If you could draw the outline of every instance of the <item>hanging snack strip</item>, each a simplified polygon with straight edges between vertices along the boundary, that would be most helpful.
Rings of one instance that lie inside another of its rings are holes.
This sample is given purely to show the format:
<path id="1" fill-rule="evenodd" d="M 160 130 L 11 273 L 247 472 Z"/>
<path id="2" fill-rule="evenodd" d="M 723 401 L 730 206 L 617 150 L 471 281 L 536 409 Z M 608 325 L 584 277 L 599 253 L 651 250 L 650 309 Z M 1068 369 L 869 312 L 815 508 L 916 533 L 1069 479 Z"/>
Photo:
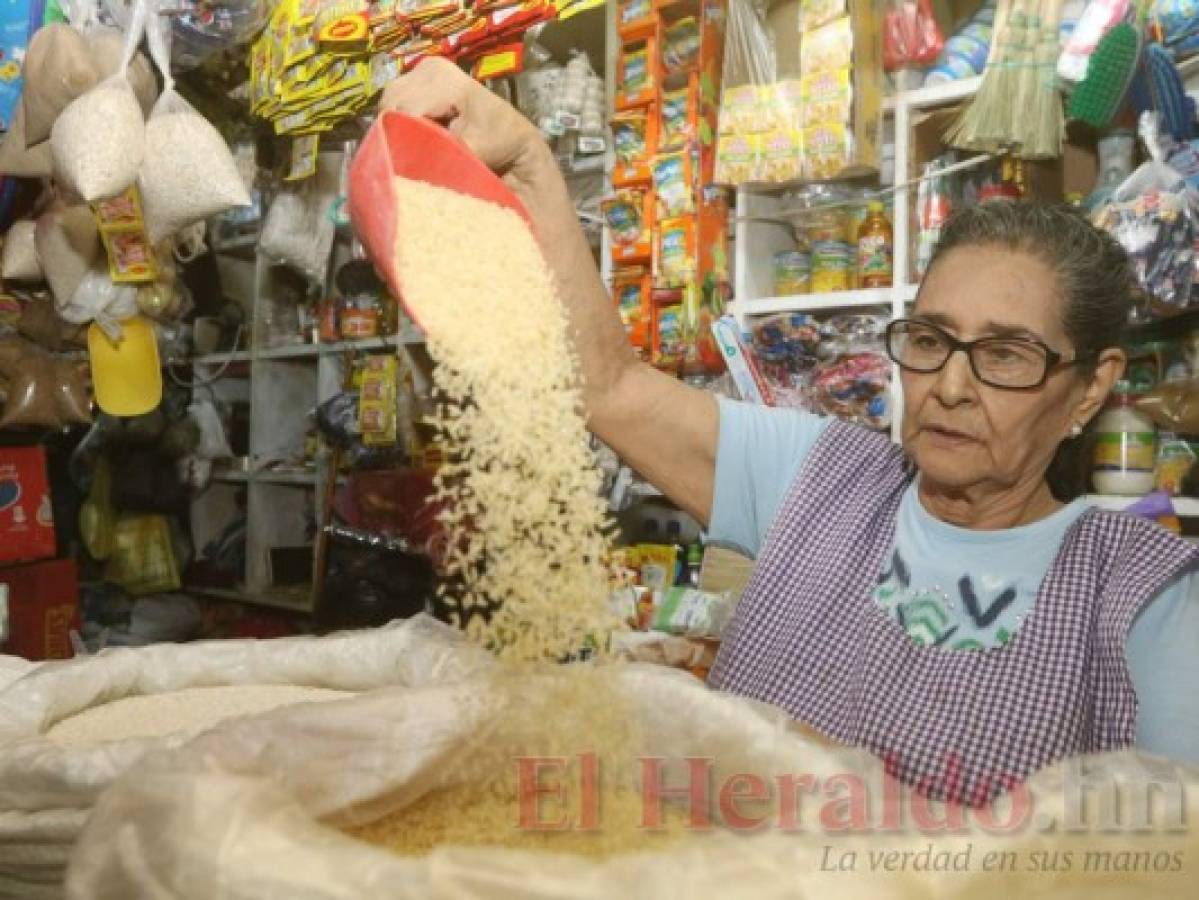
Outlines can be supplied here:
<path id="1" fill-rule="evenodd" d="M 475 63 L 480 77 L 496 77 L 519 69 L 524 54 L 516 47 L 522 34 L 532 26 L 558 17 L 561 8 L 578 9 L 564 0 L 528 0 L 522 3 L 455 0 L 350 0 L 323 6 L 316 0 L 282 0 L 250 51 L 250 106 L 253 114 L 272 123 L 277 135 L 321 134 L 370 107 L 386 84 L 430 55 Z"/>

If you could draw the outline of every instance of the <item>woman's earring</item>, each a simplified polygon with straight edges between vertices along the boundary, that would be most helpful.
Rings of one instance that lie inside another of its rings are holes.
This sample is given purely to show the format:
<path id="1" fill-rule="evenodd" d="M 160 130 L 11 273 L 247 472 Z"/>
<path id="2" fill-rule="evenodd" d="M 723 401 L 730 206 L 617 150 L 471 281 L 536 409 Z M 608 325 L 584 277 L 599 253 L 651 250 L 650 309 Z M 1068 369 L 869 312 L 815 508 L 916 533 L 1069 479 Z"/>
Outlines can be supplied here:
<path id="1" fill-rule="evenodd" d="M 1083 426 L 1077 423 L 1074 423 L 1071 428 L 1071 436 L 1075 438 L 1079 437 L 1083 430 Z"/>

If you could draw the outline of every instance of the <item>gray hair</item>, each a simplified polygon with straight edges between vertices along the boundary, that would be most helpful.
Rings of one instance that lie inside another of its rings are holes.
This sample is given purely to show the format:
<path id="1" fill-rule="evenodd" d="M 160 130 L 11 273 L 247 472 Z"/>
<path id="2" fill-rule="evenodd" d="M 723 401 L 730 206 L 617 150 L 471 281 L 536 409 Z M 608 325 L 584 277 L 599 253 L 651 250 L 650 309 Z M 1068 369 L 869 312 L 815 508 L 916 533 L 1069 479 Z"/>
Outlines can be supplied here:
<path id="1" fill-rule="evenodd" d="M 1044 263 L 1055 274 L 1060 290 L 1063 326 L 1077 356 L 1093 360 L 1104 349 L 1118 346 L 1130 315 L 1137 281 L 1127 253 L 1113 237 L 1093 226 L 1081 212 L 1069 206 L 1028 201 L 995 200 L 956 211 L 946 222 L 932 256 L 930 268 L 954 248 L 965 246 L 992 246 L 1024 253 Z M 1067 501 L 1085 492 L 1093 437 L 1089 422 L 1082 436 L 1062 442 L 1046 476 L 1056 498 Z M 1078 367 L 1084 377 L 1094 373 L 1094 363 Z"/>

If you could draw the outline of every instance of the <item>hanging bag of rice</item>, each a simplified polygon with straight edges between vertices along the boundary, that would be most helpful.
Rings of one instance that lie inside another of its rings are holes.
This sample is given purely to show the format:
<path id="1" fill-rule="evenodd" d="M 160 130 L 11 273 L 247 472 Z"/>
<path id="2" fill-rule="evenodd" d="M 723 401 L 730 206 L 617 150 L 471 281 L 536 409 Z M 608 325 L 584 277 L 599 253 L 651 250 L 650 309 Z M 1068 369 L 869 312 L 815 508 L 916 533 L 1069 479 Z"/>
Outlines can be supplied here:
<path id="1" fill-rule="evenodd" d="M 380 628 L 332 635 L 261 640 L 228 640 L 112 649 L 66 662 L 46 663 L 0 690 L 0 897 L 61 896 L 67 855 L 97 798 L 120 774 L 135 769 L 146 752 L 179 745 L 225 718 L 256 713 L 288 703 L 324 700 L 379 688 L 458 681 L 492 664 L 486 653 L 467 643 L 452 629 L 423 615 Z"/>
<path id="2" fill-rule="evenodd" d="M 0 261 L 0 276 L 7 281 L 38 282 L 45 280 L 37 252 L 35 240 L 36 222 L 32 220 L 19 220 L 12 225 L 5 236 Z"/>
<path id="3" fill-rule="evenodd" d="M 145 0 L 139 0 L 125 37 L 124 53 L 118 71 L 69 104 L 53 124 L 50 140 L 54 177 L 72 192 L 89 203 L 119 194 L 135 182 L 143 157 L 145 141 L 145 121 L 142 108 L 130 82 L 128 72 L 145 29 L 148 12 Z M 96 72 L 87 40 L 81 39 L 91 72 Z"/>
<path id="4" fill-rule="evenodd" d="M 81 325 L 95 321 L 112 340 L 119 340 L 121 333 L 120 322 L 136 315 L 139 311 L 137 301 L 138 285 L 114 284 L 106 267 L 102 262 L 87 271 L 69 301 L 63 304 L 56 304 L 57 313 L 65 322 Z"/>
<path id="5" fill-rule="evenodd" d="M 155 243 L 191 225 L 234 207 L 250 205 L 250 196 L 239 174 L 231 151 L 219 132 L 175 91 L 170 71 L 170 25 L 166 17 L 157 15 L 157 0 L 148 0 L 154 12 L 147 26 L 151 56 L 164 78 L 164 89 L 147 122 L 145 156 L 138 178 L 148 236 Z"/>
<path id="6" fill-rule="evenodd" d="M 90 208 L 85 205 L 67 207 L 56 207 L 43 214 L 36 222 L 35 241 L 38 259 L 59 309 L 70 304 L 80 284 L 102 252 L 100 237 Z"/>
<path id="7" fill-rule="evenodd" d="M 73 101 L 93 88 L 99 80 L 84 37 L 77 29 L 62 23 L 52 23 L 38 30 L 33 36 L 27 49 L 23 68 L 24 86 L 22 94 L 26 146 L 36 145 L 50 137 L 53 125 L 65 108 Z"/>

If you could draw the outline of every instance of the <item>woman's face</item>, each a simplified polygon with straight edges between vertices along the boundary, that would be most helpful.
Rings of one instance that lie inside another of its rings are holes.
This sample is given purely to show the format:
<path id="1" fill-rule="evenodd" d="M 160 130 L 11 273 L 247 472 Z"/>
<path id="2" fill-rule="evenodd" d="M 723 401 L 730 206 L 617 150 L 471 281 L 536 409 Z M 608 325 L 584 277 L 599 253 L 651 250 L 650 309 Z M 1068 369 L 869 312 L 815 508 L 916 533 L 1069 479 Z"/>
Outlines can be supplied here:
<path id="1" fill-rule="evenodd" d="M 1106 362 L 1094 379 L 1086 380 L 1078 367 L 1056 366 L 1042 387 L 1025 390 L 1001 390 L 978 382 L 965 353 L 955 352 L 939 372 L 925 374 L 901 371 L 905 402 L 902 442 L 927 481 L 952 492 L 983 488 L 1002 490 L 1018 484 L 1041 481 L 1059 443 L 1070 434 L 1073 424 L 1084 425 L 1098 410 L 1114 377 Z M 988 246 L 961 246 L 940 257 L 924 278 L 912 317 L 938 325 L 962 341 L 996 336 L 1038 339 L 1068 359 L 1075 352 L 1066 335 L 1056 276 L 1046 264 L 1026 253 Z"/>

